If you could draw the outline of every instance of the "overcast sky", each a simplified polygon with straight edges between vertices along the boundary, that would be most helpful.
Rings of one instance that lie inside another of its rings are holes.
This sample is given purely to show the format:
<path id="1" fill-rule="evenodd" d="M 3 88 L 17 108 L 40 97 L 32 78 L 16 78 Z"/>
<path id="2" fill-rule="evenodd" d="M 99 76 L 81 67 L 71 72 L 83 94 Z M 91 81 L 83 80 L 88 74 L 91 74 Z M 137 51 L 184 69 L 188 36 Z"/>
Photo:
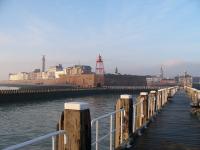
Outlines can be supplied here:
<path id="1" fill-rule="evenodd" d="M 103 57 L 106 72 L 114 72 L 114 68 L 117 66 L 119 71 L 123 74 L 158 74 L 161 66 L 163 64 L 166 76 L 176 75 L 182 72 L 187 71 L 195 75 L 200 75 L 200 2 L 199 0 L 69 0 L 0 0 L 0 79 L 7 79 L 9 72 L 31 71 L 35 68 L 41 68 L 41 61 L 42 55 L 46 54 L 47 63 L 47 67 L 61 63 L 65 67 L 75 64 L 82 64 L 91 65 L 94 70 L 96 57 L 100 53 Z"/>

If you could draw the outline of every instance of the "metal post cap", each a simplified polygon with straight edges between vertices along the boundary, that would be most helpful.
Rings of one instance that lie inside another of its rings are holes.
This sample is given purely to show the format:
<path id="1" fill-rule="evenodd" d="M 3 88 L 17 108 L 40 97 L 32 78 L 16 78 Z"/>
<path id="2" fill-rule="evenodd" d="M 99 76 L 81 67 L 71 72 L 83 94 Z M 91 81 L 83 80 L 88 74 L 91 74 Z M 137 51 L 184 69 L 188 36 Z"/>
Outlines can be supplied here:
<path id="1" fill-rule="evenodd" d="M 132 99 L 132 95 L 124 94 L 122 95 L 120 95 L 120 99 Z"/>
<path id="2" fill-rule="evenodd" d="M 155 94 L 157 92 L 155 91 L 150 91 L 151 94 Z"/>
<path id="3" fill-rule="evenodd" d="M 89 104 L 84 102 L 68 102 L 64 104 L 64 109 L 75 110 L 84 110 L 89 109 Z"/>
<path id="4" fill-rule="evenodd" d="M 148 92 L 140 92 L 140 95 L 143 96 L 147 96 L 148 94 Z"/>

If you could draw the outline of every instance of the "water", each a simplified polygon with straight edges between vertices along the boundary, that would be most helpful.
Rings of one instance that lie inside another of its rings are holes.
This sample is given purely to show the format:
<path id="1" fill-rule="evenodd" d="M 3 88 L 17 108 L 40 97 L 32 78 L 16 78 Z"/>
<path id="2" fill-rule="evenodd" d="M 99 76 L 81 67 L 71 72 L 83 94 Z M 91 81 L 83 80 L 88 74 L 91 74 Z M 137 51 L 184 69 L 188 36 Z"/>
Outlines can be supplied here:
<path id="1" fill-rule="evenodd" d="M 0 104 L 0 149 L 4 148 L 11 145 L 20 143 L 45 134 L 56 130 L 56 125 L 59 119 L 61 112 L 64 108 L 64 102 L 77 101 L 85 102 L 89 103 L 91 111 L 91 119 L 107 113 L 114 111 L 114 105 L 116 101 L 119 97 L 119 95 L 98 95 L 96 96 L 91 96 L 79 98 L 54 100 L 41 102 L 35 102 L 33 101 L 25 103 Z M 25 149 L 50 149 L 51 145 L 51 138 L 46 142 L 41 144 L 37 144 L 33 146 L 26 147 Z M 104 126 L 108 125 L 107 120 L 105 120 L 104 125 L 100 125 L 100 129 L 105 131 L 109 128 Z M 108 145 L 108 140 L 106 140 L 102 145 Z"/>
<path id="2" fill-rule="evenodd" d="M 159 113 L 157 117 L 154 121 L 154 122 L 150 124 L 149 128 L 144 132 L 143 136 L 139 137 L 137 140 L 133 149 L 136 150 L 161 150 L 159 149 L 166 150 L 199 150 L 200 148 L 200 120 L 196 117 L 192 115 L 191 116 L 190 109 L 190 104 L 189 106 L 190 101 L 182 91 L 181 91 L 165 106 L 161 113 Z"/>

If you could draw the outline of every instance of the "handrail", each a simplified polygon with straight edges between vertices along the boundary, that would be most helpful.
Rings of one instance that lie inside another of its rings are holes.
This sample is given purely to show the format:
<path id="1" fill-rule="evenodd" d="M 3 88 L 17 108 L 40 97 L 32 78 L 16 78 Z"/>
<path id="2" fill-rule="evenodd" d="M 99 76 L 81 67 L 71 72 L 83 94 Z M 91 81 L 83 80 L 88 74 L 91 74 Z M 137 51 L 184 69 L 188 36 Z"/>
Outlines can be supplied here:
<path id="1" fill-rule="evenodd" d="M 91 121 L 91 124 L 92 126 L 94 122 L 101 119 L 105 118 L 117 113 L 118 112 L 124 111 L 124 109 L 119 109 L 119 110 L 106 114 L 96 118 Z"/>
<path id="2" fill-rule="evenodd" d="M 37 143 L 48 138 L 52 137 L 52 150 L 55 150 L 55 136 L 63 134 L 64 136 L 64 141 L 66 145 L 67 141 L 66 132 L 64 130 L 60 130 L 60 131 L 53 132 L 42 136 L 36 138 L 22 143 L 8 147 L 2 150 L 17 150 L 17 149 L 25 147 L 32 144 Z"/>
<path id="3" fill-rule="evenodd" d="M 113 112 L 106 114 L 92 120 L 91 123 L 91 125 L 92 127 L 95 122 L 96 124 L 96 138 L 95 138 L 96 140 L 90 145 L 93 145 L 91 146 L 96 145 L 96 150 L 98 150 L 98 143 L 107 137 L 110 136 L 110 150 L 114 149 L 112 148 L 113 146 L 112 140 L 113 138 L 112 134 L 117 131 L 115 130 L 117 129 L 113 129 L 113 122 L 114 120 L 113 115 L 120 112 L 121 119 L 120 120 L 120 126 L 121 140 L 120 140 L 122 144 L 123 138 L 122 140 L 123 128 L 123 124 L 124 119 L 123 119 L 125 115 L 125 109 L 123 108 L 118 110 L 117 110 Z M 99 137 L 99 120 L 102 119 L 107 118 L 110 117 L 110 128 L 108 134 L 105 135 L 101 137 Z"/>

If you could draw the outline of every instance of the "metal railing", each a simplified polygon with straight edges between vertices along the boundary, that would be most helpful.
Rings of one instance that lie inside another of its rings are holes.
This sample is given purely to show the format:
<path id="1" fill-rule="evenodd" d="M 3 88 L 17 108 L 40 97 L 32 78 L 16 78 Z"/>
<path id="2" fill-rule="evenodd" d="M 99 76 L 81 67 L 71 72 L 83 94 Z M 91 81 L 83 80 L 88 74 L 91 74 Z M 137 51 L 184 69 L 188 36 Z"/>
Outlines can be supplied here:
<path id="1" fill-rule="evenodd" d="M 38 143 L 49 138 L 52 138 L 52 150 L 55 150 L 56 148 L 56 136 L 60 135 L 64 135 L 64 144 L 68 143 L 67 142 L 67 136 L 65 131 L 64 130 L 60 130 L 60 131 L 53 132 L 45 135 L 43 136 L 38 137 L 36 138 L 22 143 L 8 147 L 2 150 L 15 150 L 28 146 L 33 144 Z"/>
<path id="2" fill-rule="evenodd" d="M 120 131 L 121 137 L 120 141 L 122 144 L 123 140 L 123 127 L 125 114 L 125 110 L 123 109 L 119 109 L 119 110 L 106 114 L 92 120 L 91 123 L 91 128 L 95 123 L 96 127 L 96 135 L 95 140 L 92 144 L 92 146 L 96 145 L 96 150 L 98 150 L 99 146 L 99 142 L 100 142 L 107 137 L 110 136 L 110 138 L 109 149 L 112 150 L 113 148 L 113 140 L 112 142 L 113 137 L 113 133 L 116 132 L 116 129 L 113 129 L 113 116 L 117 114 L 118 113 L 120 113 Z M 106 118 L 109 118 L 110 116 L 110 124 L 109 133 L 101 137 L 99 137 L 99 120 Z"/>
<path id="3" fill-rule="evenodd" d="M 138 103 L 133 104 L 133 124 L 132 122 L 133 128 L 132 126 L 133 130 L 133 134 L 138 128 L 136 125 L 136 120 L 139 116 L 140 118 L 140 115 L 143 115 L 143 101 L 139 101 L 141 102 L 136 102 Z M 139 115 L 138 115 L 136 110 L 139 104 L 140 106 L 141 104 L 140 110 L 141 114 Z"/>
<path id="4" fill-rule="evenodd" d="M 139 102 L 133 104 L 133 124 L 132 122 L 133 133 L 139 129 L 144 126 L 146 126 L 147 122 L 145 121 L 143 125 L 141 121 L 141 125 L 140 123 L 139 126 L 136 126 L 136 119 L 138 119 L 138 117 L 144 116 L 143 107 L 143 101 L 139 101 Z M 150 120 L 156 113 L 157 111 L 157 106 L 155 98 L 151 99 L 153 98 L 148 98 L 147 103 L 148 101 L 147 114 L 149 115 L 147 115 Z M 139 112 L 139 113 L 138 115 L 137 108 Z M 153 104 L 153 105 L 151 104 L 152 102 Z M 150 112 L 151 109 L 151 114 Z"/>

